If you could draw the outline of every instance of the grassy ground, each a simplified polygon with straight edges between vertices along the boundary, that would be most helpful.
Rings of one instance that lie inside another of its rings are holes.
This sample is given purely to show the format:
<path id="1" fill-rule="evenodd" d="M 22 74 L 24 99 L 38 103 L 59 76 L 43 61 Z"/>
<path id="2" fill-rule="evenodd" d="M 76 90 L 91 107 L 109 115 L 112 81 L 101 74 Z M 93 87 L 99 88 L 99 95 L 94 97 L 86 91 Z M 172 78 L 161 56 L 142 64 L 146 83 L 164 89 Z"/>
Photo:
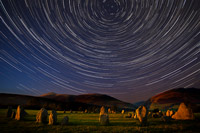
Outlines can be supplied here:
<path id="1" fill-rule="evenodd" d="M 137 119 L 136 120 L 132 118 L 124 118 L 122 114 L 110 114 L 109 117 L 110 121 L 110 125 L 108 126 L 100 126 L 98 121 L 99 115 L 100 114 L 84 114 L 79 112 L 70 114 L 72 113 L 66 112 L 64 115 L 63 111 L 57 111 L 58 117 L 58 124 L 56 125 L 41 124 L 35 123 L 36 113 L 37 115 L 38 110 L 26 110 L 26 112 L 30 115 L 26 116 L 25 120 L 19 121 L 10 118 L 6 118 L 6 109 L 0 109 L 0 131 L 1 133 L 6 132 L 75 132 L 73 133 L 82 132 L 136 132 L 200 132 L 200 114 L 195 114 L 196 118 L 196 120 L 190 121 L 176 121 L 174 120 L 169 123 L 161 122 L 163 121 L 159 118 L 154 118 L 148 119 L 148 125 L 146 126 L 141 126 Z M 65 126 L 61 126 L 60 123 L 62 119 L 65 115 L 69 117 L 69 125 Z"/>

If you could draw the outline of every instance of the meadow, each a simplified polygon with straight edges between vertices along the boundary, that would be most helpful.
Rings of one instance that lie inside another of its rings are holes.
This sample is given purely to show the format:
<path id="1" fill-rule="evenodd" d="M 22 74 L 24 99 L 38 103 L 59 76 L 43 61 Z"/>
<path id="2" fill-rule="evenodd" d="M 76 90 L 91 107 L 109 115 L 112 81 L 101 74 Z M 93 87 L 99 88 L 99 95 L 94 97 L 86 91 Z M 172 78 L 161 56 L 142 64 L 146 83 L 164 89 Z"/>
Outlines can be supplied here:
<path id="1" fill-rule="evenodd" d="M 29 115 L 26 116 L 24 120 L 18 121 L 15 120 L 10 118 L 6 118 L 6 109 L 0 109 L 0 131 L 1 133 L 8 132 L 75 132 L 73 133 L 82 132 L 136 132 L 200 132 L 200 113 L 196 113 L 195 115 L 196 119 L 192 121 L 182 121 L 174 120 L 168 123 L 164 122 L 163 122 L 161 118 L 150 118 L 148 119 L 148 123 L 146 126 L 142 126 L 139 122 L 139 121 L 133 118 L 124 118 L 125 114 L 123 115 L 119 113 L 117 114 L 109 114 L 110 125 L 106 126 L 101 126 L 99 123 L 99 114 L 95 113 L 87 113 L 75 112 L 71 113 L 67 111 L 64 114 L 63 111 L 57 111 L 57 115 L 58 121 L 57 125 L 48 125 L 48 123 L 44 124 L 39 124 L 35 122 L 36 120 L 36 115 L 39 110 L 26 110 L 26 111 Z M 59 125 L 61 121 L 64 116 L 68 116 L 69 118 L 69 125 L 63 126 Z M 49 112 L 47 113 L 50 113 L 50 109 Z"/>

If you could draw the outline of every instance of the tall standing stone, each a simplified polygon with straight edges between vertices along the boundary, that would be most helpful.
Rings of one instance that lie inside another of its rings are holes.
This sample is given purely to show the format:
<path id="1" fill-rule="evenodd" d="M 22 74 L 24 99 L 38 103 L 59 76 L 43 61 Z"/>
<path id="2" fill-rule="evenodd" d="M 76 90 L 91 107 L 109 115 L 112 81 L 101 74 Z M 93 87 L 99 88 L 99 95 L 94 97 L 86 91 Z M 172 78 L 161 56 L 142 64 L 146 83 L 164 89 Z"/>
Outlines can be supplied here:
<path id="1" fill-rule="evenodd" d="M 100 110 L 100 115 L 101 115 L 105 114 L 105 109 L 103 105 Z"/>
<path id="2" fill-rule="evenodd" d="M 11 117 L 12 113 L 12 108 L 13 107 L 9 106 L 7 111 L 7 115 L 5 116 L 10 117 Z"/>
<path id="3" fill-rule="evenodd" d="M 49 125 L 55 125 L 57 121 L 57 114 L 55 110 L 52 110 L 49 116 Z"/>
<path id="4" fill-rule="evenodd" d="M 46 123 L 47 121 L 48 112 L 47 111 L 45 108 L 41 108 L 39 112 L 37 113 L 36 118 L 36 122 L 41 123 Z"/>
<path id="5" fill-rule="evenodd" d="M 194 115 L 193 112 L 191 108 L 186 106 L 184 103 L 181 103 L 179 107 L 177 112 L 172 116 L 173 119 L 182 120 L 193 120 L 194 119 Z"/>
<path id="6" fill-rule="evenodd" d="M 27 114 L 24 110 L 22 106 L 19 105 L 17 108 L 17 111 L 15 117 L 16 120 L 20 120 L 24 119 L 25 115 Z"/>
<path id="7" fill-rule="evenodd" d="M 140 106 L 136 111 L 137 118 L 139 119 L 140 123 L 144 124 L 145 123 L 147 122 L 147 112 L 148 112 L 145 106 Z"/>

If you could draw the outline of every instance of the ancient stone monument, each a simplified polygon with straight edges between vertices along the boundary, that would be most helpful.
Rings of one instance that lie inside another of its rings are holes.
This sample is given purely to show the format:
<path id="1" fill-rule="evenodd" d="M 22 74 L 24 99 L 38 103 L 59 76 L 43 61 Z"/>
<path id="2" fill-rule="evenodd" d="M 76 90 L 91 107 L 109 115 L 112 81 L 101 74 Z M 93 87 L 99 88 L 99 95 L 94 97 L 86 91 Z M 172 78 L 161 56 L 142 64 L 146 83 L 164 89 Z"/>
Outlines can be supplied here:
<path id="1" fill-rule="evenodd" d="M 27 115 L 27 114 L 24 110 L 22 106 L 19 105 L 17 108 L 17 111 L 15 117 L 16 120 L 20 120 L 24 119 L 25 115 Z"/>
<path id="2" fill-rule="evenodd" d="M 57 114 L 55 110 L 52 110 L 49 116 L 49 125 L 55 125 L 57 121 Z"/>
<path id="3" fill-rule="evenodd" d="M 194 119 L 194 115 L 192 109 L 184 104 L 185 103 L 181 103 L 179 107 L 177 112 L 172 116 L 173 119 L 182 120 L 193 120 Z"/>
<path id="4" fill-rule="evenodd" d="M 140 123 L 145 124 L 147 121 L 147 112 L 148 112 L 145 106 L 140 106 L 136 111 L 137 118 L 139 119 Z"/>
<path id="5" fill-rule="evenodd" d="M 105 114 L 105 109 L 103 105 L 100 110 L 100 115 L 101 115 Z"/>
<path id="6" fill-rule="evenodd" d="M 45 108 L 41 108 L 39 112 L 37 113 L 36 118 L 36 122 L 41 123 L 46 123 L 47 121 L 48 112 L 47 111 Z"/>

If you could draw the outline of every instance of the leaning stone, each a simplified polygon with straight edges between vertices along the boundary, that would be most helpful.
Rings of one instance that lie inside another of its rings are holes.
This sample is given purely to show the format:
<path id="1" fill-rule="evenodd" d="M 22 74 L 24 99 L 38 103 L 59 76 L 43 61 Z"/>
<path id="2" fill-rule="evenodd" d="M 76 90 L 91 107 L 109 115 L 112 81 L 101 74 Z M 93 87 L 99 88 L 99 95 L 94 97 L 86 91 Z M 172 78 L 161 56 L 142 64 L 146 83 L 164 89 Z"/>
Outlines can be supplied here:
<path id="1" fill-rule="evenodd" d="M 57 114 L 55 110 L 52 110 L 52 111 L 49 116 L 49 125 L 55 125 L 57 121 Z"/>
<path id="2" fill-rule="evenodd" d="M 68 125 L 69 121 L 69 120 L 68 116 L 66 116 L 62 119 L 61 124 L 62 125 Z"/>
<path id="3" fill-rule="evenodd" d="M 20 120 L 24 119 L 25 115 L 27 115 L 27 114 L 24 110 L 22 106 L 19 105 L 17 108 L 17 111 L 15 117 L 16 120 Z"/>
<path id="4" fill-rule="evenodd" d="M 48 112 L 47 111 L 45 108 L 41 108 L 39 112 L 37 113 L 36 120 L 37 123 L 46 123 L 47 121 Z"/>
<path id="5" fill-rule="evenodd" d="M 99 119 L 100 125 L 107 126 L 105 125 L 109 125 L 109 118 L 108 114 L 102 114 L 104 115 L 100 115 Z"/>
<path id="6" fill-rule="evenodd" d="M 12 113 L 12 108 L 13 107 L 9 106 L 7 111 L 7 115 L 5 116 L 10 117 L 11 117 Z"/>

